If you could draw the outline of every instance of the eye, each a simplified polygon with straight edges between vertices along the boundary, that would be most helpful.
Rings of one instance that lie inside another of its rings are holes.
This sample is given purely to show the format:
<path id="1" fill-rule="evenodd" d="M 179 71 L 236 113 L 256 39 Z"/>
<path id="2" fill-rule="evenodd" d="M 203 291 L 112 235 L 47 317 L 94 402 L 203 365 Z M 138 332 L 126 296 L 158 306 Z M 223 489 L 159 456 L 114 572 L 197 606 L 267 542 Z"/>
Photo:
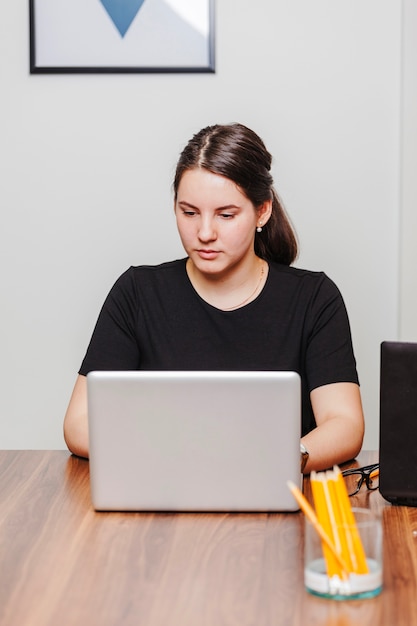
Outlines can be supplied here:
<path id="1" fill-rule="evenodd" d="M 187 210 L 183 209 L 182 211 L 183 215 L 190 217 L 196 215 L 196 211 L 188 209 Z"/>
<path id="2" fill-rule="evenodd" d="M 232 219 L 234 216 L 234 214 L 232 213 L 221 213 L 220 216 L 225 219 Z"/>

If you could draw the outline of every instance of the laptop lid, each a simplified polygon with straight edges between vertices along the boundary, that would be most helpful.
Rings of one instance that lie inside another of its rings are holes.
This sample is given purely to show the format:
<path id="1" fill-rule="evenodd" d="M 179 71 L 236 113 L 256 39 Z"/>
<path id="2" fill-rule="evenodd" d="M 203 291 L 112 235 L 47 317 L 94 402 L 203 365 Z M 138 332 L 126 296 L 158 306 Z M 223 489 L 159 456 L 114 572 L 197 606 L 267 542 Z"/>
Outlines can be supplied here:
<path id="1" fill-rule="evenodd" d="M 300 459 L 301 403 L 301 383 L 298 374 L 291 372 L 197 372 L 131 371 L 127 372 L 90 372 L 87 377 L 89 422 L 91 495 L 94 508 L 98 510 L 169 511 L 291 511 L 299 509 L 287 485 L 288 479 L 301 486 Z"/>
<path id="2" fill-rule="evenodd" d="M 397 342 L 382 342 L 381 347 L 380 380 L 380 473 L 379 484 L 380 491 L 385 499 L 395 504 L 417 506 L 417 343 Z"/>

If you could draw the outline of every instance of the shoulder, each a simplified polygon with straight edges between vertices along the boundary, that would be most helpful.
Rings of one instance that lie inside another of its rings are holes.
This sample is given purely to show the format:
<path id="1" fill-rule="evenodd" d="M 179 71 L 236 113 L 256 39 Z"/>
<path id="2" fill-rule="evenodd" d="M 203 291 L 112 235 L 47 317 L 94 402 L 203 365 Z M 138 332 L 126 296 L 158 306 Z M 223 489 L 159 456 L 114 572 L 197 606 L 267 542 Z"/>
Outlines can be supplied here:
<path id="1" fill-rule="evenodd" d="M 153 276 L 162 275 L 172 275 L 177 273 L 181 273 L 185 270 L 186 258 L 182 259 L 166 262 L 160 264 L 152 265 L 146 265 L 132 266 L 122 275 L 134 276 L 134 277 L 138 276 L 155 275 Z"/>
<path id="2" fill-rule="evenodd" d="M 272 280 L 282 282 L 296 289 L 301 287 L 316 290 L 321 289 L 338 292 L 338 289 L 335 283 L 328 276 L 324 271 L 315 271 L 289 266 L 283 265 L 276 263 L 270 263 L 270 275 Z"/>
<path id="3" fill-rule="evenodd" d="M 185 267 L 186 259 L 182 259 L 155 265 L 149 265 L 131 266 L 125 272 L 121 274 L 112 287 L 111 294 L 115 297 L 132 298 L 136 300 L 156 293 L 169 295 L 173 290 L 179 290 L 182 285 L 185 281 L 186 273 Z"/>
<path id="4" fill-rule="evenodd" d="M 116 284 L 124 285 L 141 283 L 149 281 L 172 279 L 175 276 L 184 275 L 186 259 L 181 259 L 154 265 L 147 265 L 131 266 L 117 279 Z"/>
<path id="5" fill-rule="evenodd" d="M 345 307 L 342 295 L 336 284 L 324 272 L 307 270 L 291 266 L 287 266 L 276 264 L 270 264 L 270 287 L 269 292 L 272 297 L 277 297 L 282 298 L 285 302 L 290 303 L 307 312 L 318 314 L 324 309 L 329 307 L 333 310 L 340 310 Z"/>

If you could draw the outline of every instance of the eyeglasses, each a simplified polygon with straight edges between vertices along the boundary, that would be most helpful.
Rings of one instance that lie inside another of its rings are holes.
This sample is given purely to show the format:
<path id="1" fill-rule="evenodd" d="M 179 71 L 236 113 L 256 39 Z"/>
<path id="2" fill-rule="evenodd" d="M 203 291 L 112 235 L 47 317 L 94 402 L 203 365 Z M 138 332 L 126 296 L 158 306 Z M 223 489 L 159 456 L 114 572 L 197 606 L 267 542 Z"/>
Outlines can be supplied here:
<path id="1" fill-rule="evenodd" d="M 342 471 L 346 486 L 349 496 L 357 494 L 360 490 L 364 482 L 369 490 L 376 490 L 379 486 L 379 463 L 375 463 L 361 468 L 353 468 Z"/>

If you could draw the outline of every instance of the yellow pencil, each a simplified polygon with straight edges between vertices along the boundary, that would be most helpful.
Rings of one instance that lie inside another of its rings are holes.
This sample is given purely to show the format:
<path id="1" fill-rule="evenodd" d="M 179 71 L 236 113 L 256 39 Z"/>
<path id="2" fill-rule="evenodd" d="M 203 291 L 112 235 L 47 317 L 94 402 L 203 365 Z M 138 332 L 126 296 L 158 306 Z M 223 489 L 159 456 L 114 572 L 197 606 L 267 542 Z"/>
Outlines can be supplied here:
<path id="1" fill-rule="evenodd" d="M 338 475 L 335 467 L 333 471 L 330 470 L 326 472 L 327 483 L 338 536 L 341 549 L 341 553 L 346 563 L 348 564 L 350 573 L 356 571 L 357 566 L 353 540 L 351 535 L 348 518 L 347 507 L 350 507 L 350 502 L 345 500 L 341 491 L 341 485 L 337 479 Z"/>
<path id="2" fill-rule="evenodd" d="M 329 513 L 329 509 L 327 505 L 324 487 L 324 472 L 320 472 L 318 473 L 313 471 L 310 475 L 310 482 L 313 496 L 315 512 L 319 523 L 331 541 L 337 552 L 337 543 L 335 542 L 334 531 Z M 323 552 L 326 563 L 328 576 L 340 575 L 340 565 L 336 560 L 333 553 L 323 541 Z"/>
<path id="3" fill-rule="evenodd" d="M 353 547 L 352 560 L 354 567 L 354 572 L 360 574 L 369 573 L 369 569 L 367 563 L 365 553 L 350 502 L 343 476 L 339 468 L 334 467 L 335 481 L 337 484 L 338 498 L 343 508 L 344 521 L 351 536 L 350 542 Z"/>
<path id="4" fill-rule="evenodd" d="M 287 484 L 304 514 L 305 514 L 319 535 L 322 540 L 330 550 L 341 568 L 341 577 L 346 580 L 348 577 L 348 569 L 342 558 L 337 552 L 332 542 L 319 522 L 317 517 L 313 509 L 298 487 L 289 480 Z"/>

